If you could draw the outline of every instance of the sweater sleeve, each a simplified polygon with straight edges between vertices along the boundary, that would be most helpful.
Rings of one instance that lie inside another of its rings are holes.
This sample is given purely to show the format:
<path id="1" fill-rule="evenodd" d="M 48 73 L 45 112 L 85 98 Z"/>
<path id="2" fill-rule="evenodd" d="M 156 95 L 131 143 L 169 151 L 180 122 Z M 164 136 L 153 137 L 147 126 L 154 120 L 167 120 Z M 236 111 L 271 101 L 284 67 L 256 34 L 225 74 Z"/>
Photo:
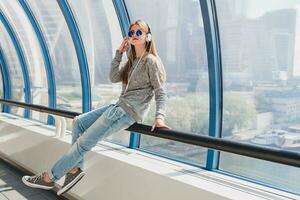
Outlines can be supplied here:
<path id="1" fill-rule="evenodd" d="M 115 56 L 112 61 L 111 64 L 110 72 L 109 74 L 109 78 L 112 83 L 116 83 L 121 81 L 121 76 L 120 78 L 121 70 L 119 68 L 120 63 L 122 59 L 122 54 L 118 51 L 120 50 L 116 50 Z"/>
<path id="2" fill-rule="evenodd" d="M 148 69 L 149 76 L 151 84 L 154 90 L 156 105 L 156 110 L 155 117 L 164 119 L 166 115 L 166 105 L 167 95 L 164 87 L 165 87 L 164 81 L 163 83 L 161 80 L 159 74 L 159 61 L 155 59 L 151 59 L 151 62 L 149 62 Z"/>

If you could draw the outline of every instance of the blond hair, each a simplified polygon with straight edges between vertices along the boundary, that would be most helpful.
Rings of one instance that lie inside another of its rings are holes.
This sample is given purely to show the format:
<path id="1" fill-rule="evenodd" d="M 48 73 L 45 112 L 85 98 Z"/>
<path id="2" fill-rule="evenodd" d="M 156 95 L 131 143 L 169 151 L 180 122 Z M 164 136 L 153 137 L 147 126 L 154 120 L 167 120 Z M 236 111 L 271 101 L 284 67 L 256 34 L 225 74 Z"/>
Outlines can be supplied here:
<path id="1" fill-rule="evenodd" d="M 159 57 L 156 49 L 154 40 L 153 35 L 151 32 L 152 37 L 150 42 L 146 42 L 145 45 L 147 54 L 151 54 L 155 56 L 158 60 L 160 64 L 157 66 L 159 66 L 160 78 L 162 82 L 165 82 L 166 80 L 166 74 L 164 66 Z M 123 83 L 126 84 L 128 83 L 128 75 L 129 71 L 132 66 L 133 61 L 136 57 L 136 54 L 134 46 L 134 45 L 129 44 L 131 45 L 131 47 L 128 53 L 128 59 L 124 66 L 120 76 Z M 130 24 L 129 29 L 130 30 L 133 25 L 139 25 L 146 33 L 150 32 L 149 28 L 146 22 L 142 20 L 136 20 L 134 23 Z"/>

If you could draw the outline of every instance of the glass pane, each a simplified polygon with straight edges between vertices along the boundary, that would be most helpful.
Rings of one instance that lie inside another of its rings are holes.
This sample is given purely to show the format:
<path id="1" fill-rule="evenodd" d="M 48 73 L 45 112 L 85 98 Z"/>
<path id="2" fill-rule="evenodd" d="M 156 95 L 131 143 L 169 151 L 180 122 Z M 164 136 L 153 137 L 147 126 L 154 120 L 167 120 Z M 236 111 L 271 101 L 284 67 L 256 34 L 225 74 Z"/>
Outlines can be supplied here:
<path id="1" fill-rule="evenodd" d="M 112 84 L 109 79 L 110 64 L 115 54 L 115 50 L 118 48 L 122 41 L 122 36 L 120 26 L 114 8 L 112 1 L 102 0 L 71 0 L 70 4 L 77 22 L 84 44 L 85 50 L 87 54 L 87 58 L 89 67 L 92 97 L 92 107 L 93 109 L 101 107 L 108 104 L 116 102 L 121 92 L 121 84 Z M 112 135 L 107 139 L 124 145 L 128 145 L 130 132 L 125 131 L 121 131 Z"/>
<path id="2" fill-rule="evenodd" d="M 2 73 L 0 73 L 0 98 L 4 98 L 3 84 L 3 80 Z M 0 106 L 1 112 L 3 107 L 1 103 Z M 0 64 L 1 69 L 2 67 L 0 62 Z"/>
<path id="3" fill-rule="evenodd" d="M 44 60 L 42 56 L 40 47 L 35 33 L 25 13 L 17 0 L 6 0 L 1 2 L 2 11 L 7 15 L 9 21 L 17 35 L 19 39 L 21 46 L 23 50 L 27 65 L 31 87 L 31 91 L 32 99 L 33 104 L 48 106 L 48 93 L 47 78 L 45 69 Z M 47 115 L 39 112 L 32 112 L 32 118 L 43 122 L 47 122 Z"/>
<path id="4" fill-rule="evenodd" d="M 4 98 L 3 84 L 2 72 L 0 75 L 0 97 L 3 98 Z M 1 67 L 2 69 L 2 66 Z M 1 105 L 2 107 L 2 104 Z"/>
<path id="5" fill-rule="evenodd" d="M 142 0 L 138 1 L 130 0 L 125 0 L 132 22 L 138 19 L 142 19 L 150 24 L 152 34 L 155 39 L 158 53 L 166 69 L 167 77 L 166 89 L 168 94 L 166 124 L 172 127 L 173 130 L 181 131 L 195 134 L 208 135 L 208 115 L 209 107 L 208 84 L 208 73 L 205 38 L 200 6 L 199 1 L 189 0 L 185 1 L 175 0 L 168 0 L 162 1 L 158 0 L 150 1 Z M 198 164 L 204 164 L 206 160 L 206 149 L 199 147 L 142 135 L 141 140 L 141 148 L 161 153 L 173 157 Z M 154 99 L 150 109 L 150 113 L 145 120 L 145 124 L 152 125 L 154 119 L 155 105 Z"/>
<path id="6" fill-rule="evenodd" d="M 300 1 L 290 0 L 283 1 L 277 0 L 248 0 L 240 1 L 225 0 L 216 2 L 222 51 L 223 77 L 224 84 L 223 137 L 235 140 L 300 152 L 299 122 L 300 118 L 300 91 L 299 86 L 300 75 L 299 71 L 300 27 L 299 21 Z M 221 153 L 220 168 L 238 174 L 259 180 L 279 188 L 300 192 L 300 182 L 295 177 L 300 177 L 300 170 L 291 167 L 229 154 Z"/>
<path id="7" fill-rule="evenodd" d="M 47 44 L 49 49 L 53 64 L 55 79 L 57 94 L 57 108 L 60 109 L 82 112 L 82 93 L 80 73 L 79 66 L 74 45 L 67 25 L 64 17 L 57 2 L 52 0 L 28 0 L 28 2 L 40 26 L 46 39 Z M 70 123 L 68 127 L 70 129 Z"/>
<path id="8" fill-rule="evenodd" d="M 0 43 L 4 56 L 6 60 L 9 73 L 11 81 L 11 85 L 12 89 L 11 94 L 12 100 L 23 102 L 24 102 L 25 99 L 24 94 L 24 89 L 23 91 L 24 85 L 22 71 L 16 51 L 14 46 L 7 31 L 2 23 L 0 23 L 0 30 L 4 30 L 0 32 Z M 18 115 L 23 116 L 24 110 L 23 108 L 13 107 L 11 107 L 11 113 L 14 114 Z"/>

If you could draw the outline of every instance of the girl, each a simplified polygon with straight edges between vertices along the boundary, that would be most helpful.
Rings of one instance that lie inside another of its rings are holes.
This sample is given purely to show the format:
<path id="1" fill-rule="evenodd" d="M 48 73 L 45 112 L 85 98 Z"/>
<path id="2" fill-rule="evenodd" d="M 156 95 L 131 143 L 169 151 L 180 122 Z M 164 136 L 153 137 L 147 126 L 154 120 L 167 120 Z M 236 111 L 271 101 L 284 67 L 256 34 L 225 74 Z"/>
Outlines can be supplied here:
<path id="1" fill-rule="evenodd" d="M 129 26 L 128 36 L 124 38 L 112 61 L 109 76 L 112 83 L 122 82 L 122 91 L 118 101 L 114 104 L 111 104 L 80 115 L 73 120 L 72 141 L 72 145 L 68 152 L 60 158 L 48 172 L 44 172 L 34 176 L 25 176 L 21 179 L 25 184 L 31 187 L 50 190 L 54 187 L 54 183 L 66 174 L 66 178 L 62 187 L 56 194 L 61 195 L 75 185 L 85 174 L 83 171 L 83 162 L 84 155 L 94 147 L 98 141 L 102 140 L 111 134 L 127 128 L 136 122 L 142 123 L 149 110 L 150 102 L 155 94 L 156 108 L 156 112 L 154 122 L 151 129 L 152 132 L 155 127 L 161 127 L 170 128 L 164 122 L 165 114 L 165 105 L 167 97 L 163 86 L 166 79 L 166 74 L 163 65 L 158 57 L 153 38 L 149 25 L 142 20 L 138 20 Z M 119 70 L 119 67 L 123 54 L 129 47 L 128 59 L 125 65 Z"/>

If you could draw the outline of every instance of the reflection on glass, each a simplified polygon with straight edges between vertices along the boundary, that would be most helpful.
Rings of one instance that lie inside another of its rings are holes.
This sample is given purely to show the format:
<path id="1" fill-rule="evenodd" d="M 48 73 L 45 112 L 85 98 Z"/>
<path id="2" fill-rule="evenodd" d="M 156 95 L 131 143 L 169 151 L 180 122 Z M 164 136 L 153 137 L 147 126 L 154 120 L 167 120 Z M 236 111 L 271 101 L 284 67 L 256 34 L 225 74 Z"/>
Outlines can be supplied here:
<path id="1" fill-rule="evenodd" d="M 11 24 L 19 39 L 20 44 L 23 50 L 27 65 L 29 75 L 29 79 L 31 86 L 31 96 L 33 104 L 48 106 L 48 90 L 46 73 L 44 64 L 44 60 L 42 56 L 40 47 L 34 31 L 31 24 L 28 19 L 25 13 L 17 0 L 7 0 L 0 3 L 2 10 L 6 15 Z M 32 118 L 43 122 L 47 122 L 47 115 L 39 112 L 32 112 Z"/>
<path id="2" fill-rule="evenodd" d="M 0 30 L 4 30 L 0 32 L 0 43 L 2 50 L 3 53 L 6 59 L 8 70 L 9 76 L 10 74 L 11 86 L 11 90 L 12 88 L 11 94 L 12 100 L 23 102 L 25 100 L 23 87 L 24 89 L 24 82 L 20 63 L 14 46 L 10 38 L 10 37 L 2 23 L 0 23 Z M 15 107 L 11 107 L 10 113 L 18 115 L 23 116 L 24 110 L 23 108 Z"/>
<path id="3" fill-rule="evenodd" d="M 149 23 L 155 40 L 159 55 L 166 68 L 167 77 L 166 90 L 168 95 L 167 108 L 166 124 L 171 126 L 172 129 L 189 133 L 208 135 L 208 112 L 209 108 L 208 85 L 208 75 L 204 32 L 199 1 L 187 0 L 188 1 L 172 0 L 159 1 L 159 0 L 150 1 L 140 0 L 142 1 L 125 0 L 129 12 L 131 21 L 142 19 Z M 147 136 L 141 136 L 141 147 L 173 157 L 195 163 L 200 164 L 205 163 L 206 157 L 206 149 L 194 146 Z M 152 125 L 154 120 L 155 104 L 154 99 L 149 114 L 145 120 L 145 124 Z"/>
<path id="4" fill-rule="evenodd" d="M 121 84 L 112 84 L 108 78 L 111 61 L 115 55 L 115 50 L 118 48 L 122 41 L 122 36 L 119 23 L 114 8 L 112 1 L 100 0 L 99 1 L 89 0 L 84 1 L 78 0 L 72 0 L 70 4 L 80 31 L 83 41 L 88 61 L 92 98 L 92 109 L 98 108 L 105 105 L 116 102 L 121 92 Z M 114 142 L 120 143 L 124 145 L 128 145 L 130 132 L 124 131 L 120 131 L 120 132 L 113 134 L 107 139 Z"/>
<path id="5" fill-rule="evenodd" d="M 282 1 L 275 0 L 271 2 L 267 0 L 249 0 L 241 1 L 225 0 L 216 2 L 222 51 L 223 77 L 224 91 L 223 130 L 222 134 L 224 138 L 295 151 L 300 151 L 300 91 L 299 87 L 300 75 L 300 2 L 292 0 Z M 300 171 L 294 168 L 263 161 L 221 153 L 220 168 L 229 171 L 259 180 L 278 187 L 294 191 L 300 191 L 300 186 L 295 177 L 300 176 Z"/>

